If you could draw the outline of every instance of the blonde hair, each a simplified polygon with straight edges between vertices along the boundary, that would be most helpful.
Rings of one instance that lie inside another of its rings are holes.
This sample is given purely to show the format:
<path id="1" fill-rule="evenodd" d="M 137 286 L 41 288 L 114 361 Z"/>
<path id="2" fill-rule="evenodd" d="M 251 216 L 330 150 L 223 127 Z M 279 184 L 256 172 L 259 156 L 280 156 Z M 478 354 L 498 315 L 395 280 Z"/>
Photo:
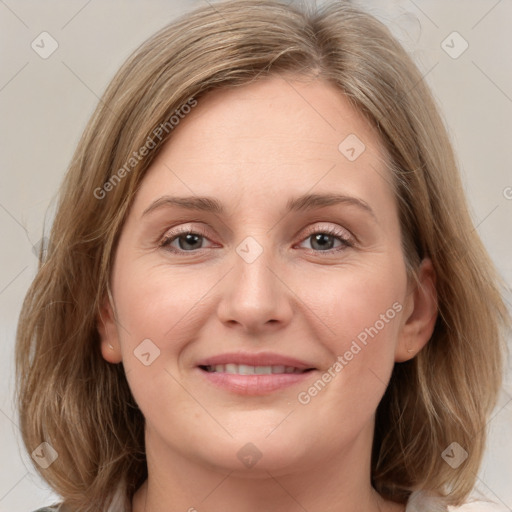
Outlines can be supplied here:
<path id="1" fill-rule="evenodd" d="M 388 388 L 377 410 L 372 462 L 372 484 L 383 497 L 404 503 L 413 490 L 428 490 L 446 496 L 446 504 L 460 505 L 473 487 L 484 449 L 486 424 L 501 384 L 504 333 L 510 321 L 500 293 L 500 281 L 471 221 L 450 141 L 433 99 L 414 63 L 381 22 L 345 2 L 335 2 L 316 10 L 285 5 L 275 0 L 234 0 L 200 8 L 176 20 L 145 42 L 123 65 L 106 90 L 79 143 L 63 183 L 46 255 L 41 255 L 39 271 L 26 296 L 19 320 L 16 353 L 21 434 L 29 453 L 46 441 L 58 452 L 58 459 L 40 474 L 74 511 L 91 511 L 108 507 L 118 486 L 124 486 L 128 501 L 147 476 L 144 442 L 144 419 L 130 392 L 122 365 L 108 364 L 100 353 L 97 323 L 101 304 L 109 292 L 109 277 L 119 232 L 143 176 L 176 125 L 169 121 L 209 91 L 229 87 L 239 87 L 266 76 L 278 74 L 323 79 L 333 83 L 380 133 L 382 144 L 389 153 L 400 218 L 404 252 L 412 276 L 423 258 L 430 257 L 436 272 L 439 315 L 433 335 L 426 347 L 411 361 L 396 364 Z M 468 459 L 455 471 L 443 459 L 440 454 L 454 441 L 468 451 Z M 142 147 L 149 148 L 139 159 Z"/>

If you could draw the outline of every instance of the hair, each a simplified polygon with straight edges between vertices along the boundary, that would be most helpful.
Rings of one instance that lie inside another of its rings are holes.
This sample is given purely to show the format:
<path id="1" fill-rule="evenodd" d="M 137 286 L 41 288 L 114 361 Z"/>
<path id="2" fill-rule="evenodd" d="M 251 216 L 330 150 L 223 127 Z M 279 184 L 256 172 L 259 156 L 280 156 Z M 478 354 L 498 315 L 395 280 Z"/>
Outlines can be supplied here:
<path id="1" fill-rule="evenodd" d="M 274 75 L 329 81 L 376 128 L 389 157 L 389 167 L 398 207 L 404 256 L 411 277 L 425 258 L 430 258 L 437 276 L 438 317 L 431 340 L 412 360 L 395 365 L 388 388 L 377 410 L 371 469 L 372 486 L 384 497 L 404 504 L 413 490 L 425 490 L 442 496 L 447 504 L 460 505 L 473 488 L 485 445 L 486 425 L 501 386 L 505 334 L 511 322 L 501 294 L 501 281 L 471 221 L 451 143 L 434 100 L 418 68 L 382 22 L 346 2 L 329 3 L 317 9 L 288 5 L 275 0 L 232 0 L 197 9 L 173 21 L 141 45 L 122 66 L 105 91 L 80 140 L 63 182 L 46 252 L 41 252 L 38 272 L 27 293 L 19 319 L 16 349 L 17 397 L 23 441 L 29 452 L 46 441 L 58 452 L 58 458 L 46 469 L 36 468 L 63 500 L 61 504 L 79 512 L 108 508 L 114 498 L 114 490 L 122 485 L 128 501 L 147 477 L 144 437 L 144 418 L 129 389 L 122 364 L 110 364 L 102 358 L 97 327 L 101 306 L 110 293 L 109 281 L 119 233 L 144 174 L 175 127 L 177 118 L 209 91 L 240 86 Z M 454 441 L 467 451 L 468 459 L 455 471 L 443 459 L 440 454 Z"/>

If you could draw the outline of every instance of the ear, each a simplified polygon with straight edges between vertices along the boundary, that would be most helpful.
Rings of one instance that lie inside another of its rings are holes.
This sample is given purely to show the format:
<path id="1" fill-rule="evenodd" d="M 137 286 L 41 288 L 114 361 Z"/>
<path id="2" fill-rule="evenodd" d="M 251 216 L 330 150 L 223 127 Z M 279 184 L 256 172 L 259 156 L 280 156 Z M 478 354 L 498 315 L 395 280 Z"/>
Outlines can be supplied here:
<path id="1" fill-rule="evenodd" d="M 395 353 L 395 362 L 403 362 L 412 359 L 426 344 L 433 333 L 438 314 L 437 302 L 436 275 L 430 258 L 425 258 L 421 263 L 418 273 L 418 283 L 413 282 L 405 304 L 403 322 Z"/>
<path id="2" fill-rule="evenodd" d="M 108 296 L 106 296 L 101 307 L 99 317 L 97 321 L 97 327 L 100 337 L 100 347 L 103 358 L 108 362 L 116 364 L 122 362 L 122 355 L 119 340 L 115 314 Z"/>

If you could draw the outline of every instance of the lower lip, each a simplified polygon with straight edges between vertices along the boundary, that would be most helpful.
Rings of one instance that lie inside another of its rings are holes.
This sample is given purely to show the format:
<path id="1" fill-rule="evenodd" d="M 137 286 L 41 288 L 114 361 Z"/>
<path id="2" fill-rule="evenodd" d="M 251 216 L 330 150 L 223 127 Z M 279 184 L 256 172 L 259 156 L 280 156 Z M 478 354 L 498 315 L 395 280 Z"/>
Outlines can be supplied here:
<path id="1" fill-rule="evenodd" d="M 271 374 L 249 375 L 230 374 L 221 372 L 208 372 L 198 367 L 198 371 L 211 383 L 222 389 L 241 395 L 265 395 L 303 382 L 310 377 L 314 370 L 295 374 Z"/>

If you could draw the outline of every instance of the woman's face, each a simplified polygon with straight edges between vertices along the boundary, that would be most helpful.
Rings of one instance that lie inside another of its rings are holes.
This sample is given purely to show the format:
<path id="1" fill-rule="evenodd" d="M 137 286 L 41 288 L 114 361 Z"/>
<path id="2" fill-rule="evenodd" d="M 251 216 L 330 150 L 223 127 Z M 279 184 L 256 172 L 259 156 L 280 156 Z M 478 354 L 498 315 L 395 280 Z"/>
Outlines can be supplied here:
<path id="1" fill-rule="evenodd" d="M 101 328 L 103 357 L 112 363 L 122 361 L 133 394 L 146 420 L 146 448 L 156 458 L 174 454 L 210 467 L 232 470 L 274 470 L 274 475 L 317 464 L 346 450 L 358 450 L 367 456 L 373 433 L 374 413 L 389 380 L 394 363 L 414 356 L 430 334 L 414 325 L 416 296 L 409 286 L 401 246 L 399 219 L 386 158 L 376 133 L 335 87 L 319 80 L 308 83 L 275 77 L 235 89 L 216 91 L 199 100 L 194 110 L 183 119 L 145 176 L 122 231 L 113 267 L 112 288 L 116 324 L 107 305 Z"/>

